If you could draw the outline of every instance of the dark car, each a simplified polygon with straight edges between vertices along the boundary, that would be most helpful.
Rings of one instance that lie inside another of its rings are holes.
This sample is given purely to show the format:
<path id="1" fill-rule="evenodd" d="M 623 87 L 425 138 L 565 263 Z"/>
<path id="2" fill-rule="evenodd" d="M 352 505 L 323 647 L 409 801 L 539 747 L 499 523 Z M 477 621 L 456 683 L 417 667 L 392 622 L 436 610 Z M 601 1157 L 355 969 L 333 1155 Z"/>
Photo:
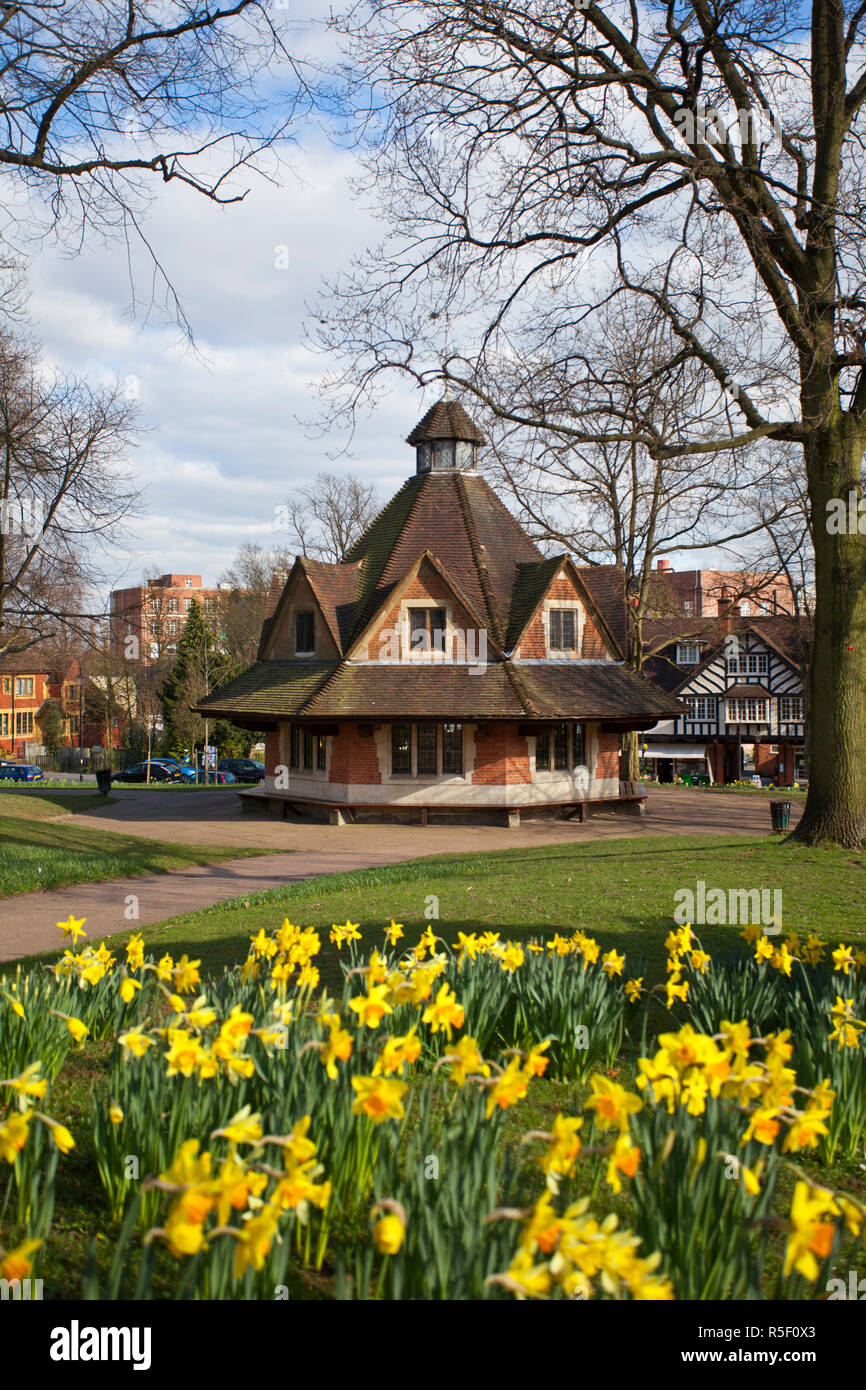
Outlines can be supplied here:
<path id="1" fill-rule="evenodd" d="M 150 767 L 150 782 L 180 782 L 188 780 L 179 768 L 151 760 Z M 126 768 L 113 774 L 111 782 L 147 782 L 147 762 L 142 762 Z"/>
<path id="2" fill-rule="evenodd" d="M 43 771 L 36 765 L 3 763 L 0 767 L 0 780 L 24 781 L 28 782 L 43 780 Z"/>
<path id="3" fill-rule="evenodd" d="M 246 783 L 256 783 L 264 779 L 265 773 L 265 766 L 258 761 L 246 758 L 220 759 L 217 765 L 217 771 L 231 773 L 237 782 Z"/>

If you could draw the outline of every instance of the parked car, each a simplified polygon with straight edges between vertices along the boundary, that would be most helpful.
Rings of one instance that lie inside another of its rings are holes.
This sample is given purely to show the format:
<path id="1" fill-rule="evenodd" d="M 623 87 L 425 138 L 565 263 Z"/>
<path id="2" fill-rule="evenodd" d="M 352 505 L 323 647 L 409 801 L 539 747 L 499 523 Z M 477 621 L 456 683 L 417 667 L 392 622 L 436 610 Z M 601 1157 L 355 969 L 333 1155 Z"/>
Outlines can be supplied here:
<path id="1" fill-rule="evenodd" d="M 32 782 L 44 779 L 42 769 L 35 765 L 4 763 L 0 765 L 0 780 L 6 780 Z"/>
<path id="2" fill-rule="evenodd" d="M 192 780 L 192 776 L 179 766 L 175 767 L 152 759 L 150 765 L 150 781 L 159 783 L 172 782 L 185 782 Z M 112 782 L 122 783 L 127 782 L 144 782 L 148 781 L 147 772 L 147 762 L 142 762 L 112 774 Z"/>
<path id="3" fill-rule="evenodd" d="M 215 772 L 208 773 L 208 780 L 211 781 L 215 778 L 216 784 L 221 785 L 234 784 L 239 780 L 231 770 L 221 770 L 218 768 Z"/>
<path id="4" fill-rule="evenodd" d="M 217 771 L 231 773 L 235 781 L 245 783 L 256 783 L 264 779 L 265 773 L 265 766 L 261 762 L 247 758 L 231 758 L 229 759 L 220 759 L 217 765 Z"/>

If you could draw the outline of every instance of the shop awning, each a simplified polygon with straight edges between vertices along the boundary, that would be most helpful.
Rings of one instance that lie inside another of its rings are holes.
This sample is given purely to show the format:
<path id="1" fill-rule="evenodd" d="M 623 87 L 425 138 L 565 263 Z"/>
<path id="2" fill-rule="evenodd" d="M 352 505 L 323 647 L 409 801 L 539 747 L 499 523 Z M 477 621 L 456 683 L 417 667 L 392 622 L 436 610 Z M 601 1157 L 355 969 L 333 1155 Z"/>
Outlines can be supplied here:
<path id="1" fill-rule="evenodd" d="M 706 745 L 673 743 L 665 744 L 648 743 L 644 752 L 642 744 L 640 750 L 644 757 L 655 758 L 688 759 L 702 760 L 706 758 Z"/>

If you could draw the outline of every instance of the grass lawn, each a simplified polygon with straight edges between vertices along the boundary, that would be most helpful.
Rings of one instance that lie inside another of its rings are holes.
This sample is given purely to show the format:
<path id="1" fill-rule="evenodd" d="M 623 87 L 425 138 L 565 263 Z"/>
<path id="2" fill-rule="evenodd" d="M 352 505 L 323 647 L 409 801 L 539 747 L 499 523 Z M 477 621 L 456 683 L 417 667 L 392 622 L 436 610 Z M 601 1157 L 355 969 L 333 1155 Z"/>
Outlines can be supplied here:
<path id="1" fill-rule="evenodd" d="M 16 794 L 0 792 L 0 898 L 40 889 L 54 889 L 77 884 L 165 871 L 262 854 L 268 851 L 248 848 L 198 846 L 145 839 L 108 830 L 103 831 L 77 825 L 72 812 L 105 802 L 101 796 L 71 792 L 31 792 Z"/>
<path id="2" fill-rule="evenodd" d="M 217 970 L 246 958 L 249 939 L 262 926 L 270 929 L 288 915 L 294 923 L 326 929 L 319 962 L 323 983 L 338 987 L 341 979 L 337 949 L 326 941 L 331 922 L 360 922 L 368 950 L 382 942 L 381 931 L 392 916 L 405 925 L 407 941 L 414 942 L 428 919 L 430 894 L 438 897 L 439 917 L 433 928 L 448 942 L 460 932 L 499 930 L 514 938 L 547 936 L 580 928 L 595 935 L 605 950 L 613 946 L 627 954 L 629 974 L 640 964 L 652 981 L 660 977 L 664 960 L 663 942 L 673 922 L 676 889 L 694 888 L 699 877 L 710 887 L 782 889 L 785 929 L 816 932 L 836 942 L 866 941 L 863 901 L 866 894 L 866 856 L 842 850 L 811 850 L 783 844 L 769 837 L 718 837 L 653 837 L 422 859 L 395 865 L 320 878 L 206 908 L 144 929 L 148 949 L 200 957 L 204 970 Z M 705 926 L 697 931 L 709 951 L 724 950 L 738 943 L 739 926 Z M 115 950 L 122 938 L 112 937 Z"/>
<path id="3" fill-rule="evenodd" d="M 595 935 L 604 950 L 614 946 L 627 954 L 626 974 L 643 973 L 649 986 L 663 975 L 664 939 L 672 924 L 675 891 L 703 878 L 708 887 L 782 888 L 786 928 L 817 932 L 834 943 L 866 941 L 862 909 L 866 856 L 835 850 L 810 851 L 766 837 L 654 837 L 434 858 L 322 878 L 205 909 L 143 930 L 148 953 L 187 953 L 202 961 L 203 974 L 244 959 L 250 936 L 289 915 L 294 923 L 320 927 L 322 983 L 340 993 L 339 954 L 327 941 L 328 925 L 348 919 L 361 924 L 366 952 L 382 943 L 381 930 L 392 916 L 405 924 L 407 944 L 413 944 L 429 915 L 431 894 L 438 897 L 437 933 L 450 942 L 461 932 L 497 929 L 516 938 L 585 929 Z M 94 1226 L 94 1194 L 99 1188 L 89 1117 L 90 1093 L 108 1070 L 111 1044 L 90 1042 L 70 1054 L 52 1089 L 52 1113 L 73 1130 L 78 1144 L 58 1169 L 56 1213 L 44 1273 L 49 1297 L 76 1297 L 88 1237 Z M 547 1129 L 556 1113 L 578 1114 L 587 1088 L 578 1082 L 546 1080 L 534 1081 L 529 1100 L 508 1113 L 505 1142 L 512 1147 L 529 1128 Z M 291 1269 L 291 1299 L 309 1300 L 333 1296 L 331 1257 L 321 1275 Z M 699 928 L 702 943 L 713 953 L 740 946 L 737 925 Z M 862 1196 L 863 1176 L 856 1159 L 845 1159 L 829 1174 L 832 1182 Z M 593 1204 L 599 1216 L 615 1210 L 628 1225 L 632 1215 L 628 1189 L 616 1198 L 603 1186 Z M 613 1075 L 632 1086 L 636 1036 L 627 1040 Z M 117 1227 L 101 1217 L 98 1261 L 103 1267 L 110 1256 Z M 806 1151 L 797 1160 L 808 1176 L 827 1182 L 828 1172 Z M 786 1173 L 779 1189 L 778 1215 L 787 1212 L 794 1178 Z M 347 1236 L 348 1243 L 369 1238 L 361 1229 Z M 117 955 L 124 937 L 116 935 L 110 940 Z M 779 1236 L 773 1259 L 780 1259 L 783 1236 Z M 174 1296 L 169 1280 L 161 1296 Z M 670 1015 L 655 1021 L 670 1026 Z M 31 822 L 30 833 L 43 828 Z"/>

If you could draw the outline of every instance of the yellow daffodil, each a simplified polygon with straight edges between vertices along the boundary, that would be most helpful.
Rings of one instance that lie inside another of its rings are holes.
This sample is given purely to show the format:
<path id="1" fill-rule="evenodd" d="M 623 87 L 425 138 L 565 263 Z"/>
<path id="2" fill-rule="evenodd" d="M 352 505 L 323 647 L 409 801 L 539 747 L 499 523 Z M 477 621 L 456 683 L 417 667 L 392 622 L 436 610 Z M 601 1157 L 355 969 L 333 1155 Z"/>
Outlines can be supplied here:
<path id="1" fill-rule="evenodd" d="M 596 1074 L 591 1079 L 592 1096 L 584 1103 L 584 1108 L 594 1110 L 596 1125 L 603 1130 L 617 1126 L 622 1132 L 627 1129 L 630 1115 L 638 1112 L 644 1107 L 641 1099 L 635 1094 L 629 1092 L 617 1082 Z"/>
<path id="2" fill-rule="evenodd" d="M 388 943 L 391 947 L 396 947 L 397 943 L 404 935 L 404 929 L 403 925 L 395 922 L 392 917 L 389 926 L 385 928 L 385 936 Z"/>
<path id="3" fill-rule="evenodd" d="M 617 953 L 614 948 L 602 956 L 602 968 L 610 980 L 615 975 L 622 975 L 623 969 L 625 962 L 625 955 Z"/>
<path id="4" fill-rule="evenodd" d="M 352 1107 L 352 1114 L 365 1114 L 378 1124 L 389 1118 L 402 1119 L 404 1114 L 402 1098 L 408 1088 L 405 1083 L 376 1076 L 360 1076 L 352 1078 L 352 1086 L 356 1093 L 356 1098 Z"/>
<path id="5" fill-rule="evenodd" d="M 87 919 L 86 918 L 76 919 L 70 913 L 70 917 L 64 922 L 58 922 L 57 926 L 65 936 L 71 936 L 74 946 L 78 939 L 86 937 L 87 933 L 83 931 L 83 926 Z"/>

